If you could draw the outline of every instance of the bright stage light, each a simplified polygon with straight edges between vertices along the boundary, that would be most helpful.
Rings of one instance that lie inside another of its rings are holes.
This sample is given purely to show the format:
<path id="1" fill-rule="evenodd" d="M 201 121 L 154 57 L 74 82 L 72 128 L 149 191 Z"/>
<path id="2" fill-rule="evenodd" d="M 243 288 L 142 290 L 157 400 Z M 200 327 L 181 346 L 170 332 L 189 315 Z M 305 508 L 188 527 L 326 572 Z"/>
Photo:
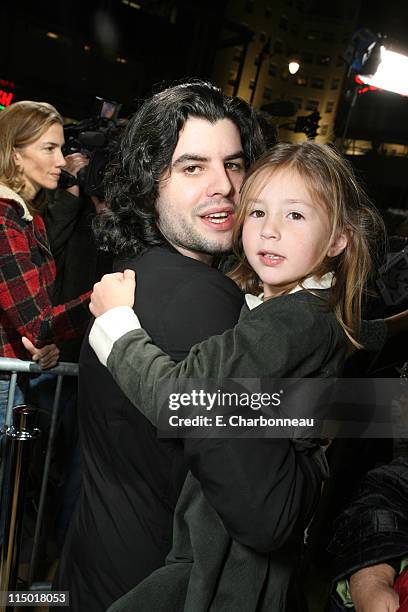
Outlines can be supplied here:
<path id="1" fill-rule="evenodd" d="M 382 45 L 380 49 L 381 55 L 381 59 L 375 74 L 371 75 L 358 75 L 363 83 L 369 85 L 403 95 L 408 95 L 408 56 L 403 55 L 387 49 Z"/>

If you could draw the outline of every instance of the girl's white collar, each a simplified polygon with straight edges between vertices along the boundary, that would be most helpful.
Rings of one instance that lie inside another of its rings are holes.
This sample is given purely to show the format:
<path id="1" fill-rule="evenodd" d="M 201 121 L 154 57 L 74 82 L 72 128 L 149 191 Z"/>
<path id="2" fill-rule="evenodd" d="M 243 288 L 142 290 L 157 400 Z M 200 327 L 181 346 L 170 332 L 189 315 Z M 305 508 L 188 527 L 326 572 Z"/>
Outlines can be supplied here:
<path id="1" fill-rule="evenodd" d="M 298 285 L 292 289 L 289 293 L 290 294 L 306 289 L 314 290 L 323 289 L 327 289 L 331 287 L 334 283 L 334 275 L 332 272 L 328 272 L 320 278 L 313 277 L 309 277 L 305 279 L 301 285 Z M 245 300 L 248 307 L 251 310 L 263 303 L 263 293 L 258 296 L 251 294 L 245 294 Z"/>

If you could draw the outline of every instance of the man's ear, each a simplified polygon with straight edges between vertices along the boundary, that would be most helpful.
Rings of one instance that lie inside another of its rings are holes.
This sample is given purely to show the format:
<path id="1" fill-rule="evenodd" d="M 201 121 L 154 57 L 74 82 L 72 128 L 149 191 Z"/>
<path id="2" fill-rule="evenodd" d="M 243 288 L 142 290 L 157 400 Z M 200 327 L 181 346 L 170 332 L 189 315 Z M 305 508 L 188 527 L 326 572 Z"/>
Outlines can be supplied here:
<path id="1" fill-rule="evenodd" d="M 333 242 L 328 250 L 327 255 L 329 257 L 334 257 L 338 255 L 343 252 L 347 245 L 348 244 L 349 236 L 348 232 L 344 231 L 337 234 Z"/>

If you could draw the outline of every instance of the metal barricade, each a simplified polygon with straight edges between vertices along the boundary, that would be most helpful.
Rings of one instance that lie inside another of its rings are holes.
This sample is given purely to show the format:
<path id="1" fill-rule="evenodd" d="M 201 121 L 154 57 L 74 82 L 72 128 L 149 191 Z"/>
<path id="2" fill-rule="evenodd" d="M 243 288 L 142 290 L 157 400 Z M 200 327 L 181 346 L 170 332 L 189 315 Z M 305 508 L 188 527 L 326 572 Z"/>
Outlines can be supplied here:
<path id="1" fill-rule="evenodd" d="M 3 472 L 4 476 L 1 488 L 1 506 L 0 510 L 1 520 L 0 536 L 1 540 L 0 569 L 0 591 L 16 590 L 19 556 L 19 551 L 21 543 L 26 484 L 31 446 L 30 442 L 39 435 L 39 430 L 34 427 L 34 421 L 36 414 L 36 409 L 26 405 L 21 405 L 13 408 L 13 423 L 5 433 L 6 440 L 4 445 Z"/>
<path id="2" fill-rule="evenodd" d="M 57 426 L 63 376 L 78 376 L 78 364 L 62 363 L 51 369 L 43 370 L 34 362 L 0 357 L 0 372 L 11 372 L 5 424 L 3 431 L 0 461 L 1 522 L 0 543 L 1 548 L 0 563 L 0 591 L 15 590 L 16 586 L 25 493 L 25 482 L 28 469 L 30 447 L 32 440 L 38 436 L 40 431 L 32 426 L 36 411 L 32 406 L 22 405 L 13 408 L 18 373 L 35 374 L 49 373 L 56 375 L 56 386 L 51 414 L 51 419 L 40 490 L 36 523 L 28 577 L 28 588 L 32 585 L 36 567 L 49 473 Z"/>

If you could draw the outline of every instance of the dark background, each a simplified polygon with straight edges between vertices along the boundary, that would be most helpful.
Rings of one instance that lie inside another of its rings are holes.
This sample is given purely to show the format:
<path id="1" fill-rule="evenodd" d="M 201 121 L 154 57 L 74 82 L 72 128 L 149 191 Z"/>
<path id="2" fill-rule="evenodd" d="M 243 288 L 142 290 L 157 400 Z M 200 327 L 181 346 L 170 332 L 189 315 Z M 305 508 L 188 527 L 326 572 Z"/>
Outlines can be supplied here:
<path id="1" fill-rule="evenodd" d="M 1 51 L 0 58 L 0 90 L 5 80 L 14 83 L 14 100 L 29 99 L 46 100 L 54 104 L 64 116 L 76 119 L 89 118 L 94 111 L 94 97 L 98 96 L 123 103 L 122 118 L 135 111 L 140 101 L 163 85 L 180 78 L 196 76 L 211 79 L 222 30 L 231 30 L 231 40 L 239 38 L 239 30 L 226 18 L 227 0 L 138 0 L 141 10 L 134 9 L 119 0 L 74 0 L 33 2 L 26 0 L 0 2 Z M 408 97 L 377 91 L 359 96 L 351 114 L 347 138 L 373 141 L 373 155 L 356 157 L 354 161 L 374 198 L 381 207 L 394 206 L 407 207 L 407 195 L 408 157 L 377 157 L 374 152 L 382 142 L 408 144 Z M 362 0 L 356 29 L 363 26 L 386 35 L 394 49 L 408 54 L 408 0 L 393 0 L 386 2 Z M 341 7 L 340 1 L 300 0 L 306 13 L 325 18 L 336 17 Z M 342 135 L 350 99 L 344 98 L 338 108 L 337 135 Z M 58 32 L 58 41 L 48 37 L 47 32 Z M 351 85 L 346 78 L 344 85 L 345 92 Z M 126 62 L 118 62 L 118 58 L 124 58 Z"/>

